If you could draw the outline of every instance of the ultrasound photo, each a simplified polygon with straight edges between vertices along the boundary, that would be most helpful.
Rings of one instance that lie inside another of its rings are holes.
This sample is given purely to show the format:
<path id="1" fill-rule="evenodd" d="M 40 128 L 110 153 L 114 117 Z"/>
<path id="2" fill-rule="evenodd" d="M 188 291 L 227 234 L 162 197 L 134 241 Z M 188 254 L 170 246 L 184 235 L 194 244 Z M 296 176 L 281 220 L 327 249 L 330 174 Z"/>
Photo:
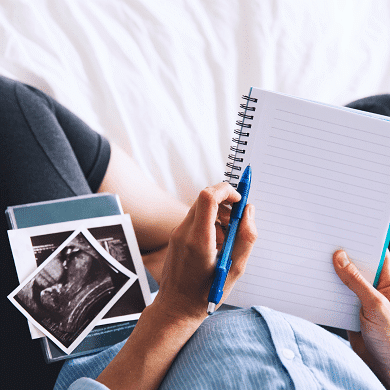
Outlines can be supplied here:
<path id="1" fill-rule="evenodd" d="M 137 274 L 134 264 L 123 228 L 120 224 L 89 228 L 88 230 L 104 249 L 114 258 L 133 273 Z M 129 316 L 142 312 L 146 305 L 138 279 L 131 287 L 115 304 L 98 324 L 108 323 L 112 323 L 116 320 L 121 321 L 128 319 L 134 319 Z M 71 235 L 73 231 L 66 231 L 30 237 L 32 243 L 37 266 L 41 264 Z"/>
<path id="2" fill-rule="evenodd" d="M 97 320 L 101 318 L 114 303 L 109 304 L 116 295 L 115 301 L 119 298 L 118 293 L 121 289 L 121 295 L 134 282 L 136 275 L 128 270 L 109 255 L 88 231 L 76 231 L 40 266 L 29 281 L 21 285 L 13 298 L 25 311 L 30 317 L 52 336 L 67 349 L 88 329 L 92 328 Z"/>

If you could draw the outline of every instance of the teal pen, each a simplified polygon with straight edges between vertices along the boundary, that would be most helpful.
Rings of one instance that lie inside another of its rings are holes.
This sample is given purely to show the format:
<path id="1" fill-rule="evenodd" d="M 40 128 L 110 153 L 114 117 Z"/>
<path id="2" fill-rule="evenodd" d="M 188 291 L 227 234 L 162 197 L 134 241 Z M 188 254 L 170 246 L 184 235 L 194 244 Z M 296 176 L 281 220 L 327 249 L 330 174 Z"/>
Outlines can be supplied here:
<path id="1" fill-rule="evenodd" d="M 241 200 L 233 205 L 230 216 L 229 224 L 227 230 L 221 251 L 220 251 L 217 262 L 213 284 L 212 284 L 208 298 L 209 305 L 208 303 L 207 313 L 210 314 L 214 313 L 216 307 L 222 298 L 224 285 L 231 265 L 231 256 L 237 231 L 247 202 L 251 183 L 251 168 L 249 164 L 245 170 L 238 185 L 237 190 L 241 196 Z"/>

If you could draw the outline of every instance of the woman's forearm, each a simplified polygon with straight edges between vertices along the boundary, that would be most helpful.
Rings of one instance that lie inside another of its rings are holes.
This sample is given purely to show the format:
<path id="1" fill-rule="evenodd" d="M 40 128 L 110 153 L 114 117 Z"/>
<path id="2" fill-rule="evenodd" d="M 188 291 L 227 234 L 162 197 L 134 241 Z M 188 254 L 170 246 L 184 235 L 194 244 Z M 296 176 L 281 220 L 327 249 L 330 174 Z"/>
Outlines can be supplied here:
<path id="1" fill-rule="evenodd" d="M 117 355 L 96 380 L 105 385 L 112 390 L 127 389 L 157 389 L 175 358 L 180 350 L 200 325 L 203 320 L 199 319 L 179 318 L 172 316 L 161 307 L 158 302 L 155 302 L 144 310 L 134 330 L 125 345 Z"/>
<path id="2" fill-rule="evenodd" d="M 171 235 L 163 269 L 159 292 L 151 305 L 145 308 L 133 332 L 121 350 L 96 380 L 113 389 L 154 389 L 158 388 L 178 353 L 207 316 L 208 297 L 214 275 L 215 259 L 217 252 L 217 230 L 221 227 L 215 223 L 220 213 L 219 205 L 223 203 L 234 203 L 240 199 L 240 195 L 228 183 L 221 183 L 217 185 L 203 190 L 183 221 Z M 253 206 L 246 205 L 236 238 L 230 271 L 225 283 L 223 296 L 218 306 L 223 303 L 236 281 L 243 273 L 249 256 L 257 237 Z"/>
<path id="3" fill-rule="evenodd" d="M 111 192 L 119 195 L 125 213 L 130 214 L 137 239 L 141 252 L 155 251 L 166 245 L 173 229 L 180 224 L 187 214 L 189 207 L 147 179 L 144 174 L 134 160 L 115 144 L 111 142 L 111 154 L 109 164 L 106 173 L 99 189 L 99 192 Z"/>

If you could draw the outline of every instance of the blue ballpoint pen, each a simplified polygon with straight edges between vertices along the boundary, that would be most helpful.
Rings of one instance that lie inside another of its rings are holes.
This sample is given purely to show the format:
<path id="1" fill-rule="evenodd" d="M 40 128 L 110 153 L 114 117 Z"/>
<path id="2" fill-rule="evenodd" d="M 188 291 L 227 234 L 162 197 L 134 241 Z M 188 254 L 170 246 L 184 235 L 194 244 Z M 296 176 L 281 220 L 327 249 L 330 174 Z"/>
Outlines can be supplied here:
<path id="1" fill-rule="evenodd" d="M 249 164 L 245 170 L 238 185 L 237 190 L 241 196 L 241 201 L 234 203 L 231 211 L 229 223 L 222 248 L 219 254 L 217 262 L 213 284 L 212 284 L 208 298 L 209 305 L 208 303 L 207 314 L 212 314 L 215 310 L 216 305 L 220 302 L 223 294 L 223 289 L 231 264 L 231 255 L 238 227 L 245 207 L 247 202 L 251 181 L 251 168 Z"/>

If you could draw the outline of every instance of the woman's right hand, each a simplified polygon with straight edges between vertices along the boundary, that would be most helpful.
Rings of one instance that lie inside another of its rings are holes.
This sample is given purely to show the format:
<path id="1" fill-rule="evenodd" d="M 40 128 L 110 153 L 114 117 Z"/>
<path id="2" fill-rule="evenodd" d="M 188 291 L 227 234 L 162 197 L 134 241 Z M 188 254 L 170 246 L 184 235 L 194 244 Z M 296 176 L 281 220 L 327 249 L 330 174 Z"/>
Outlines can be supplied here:
<path id="1" fill-rule="evenodd" d="M 219 221 L 224 225 L 228 224 L 230 209 L 226 207 L 226 203 L 233 203 L 240 200 L 240 194 L 230 185 L 226 183 L 220 183 L 202 191 L 183 222 L 172 233 L 162 274 L 159 292 L 154 302 L 172 315 L 181 318 L 203 319 L 207 317 L 208 296 L 215 271 L 217 250 L 222 243 L 224 236 Z M 223 296 L 220 305 L 228 295 L 237 279 L 243 274 L 249 256 L 257 237 L 257 232 L 254 217 L 254 205 L 247 204 L 237 234 L 233 250 L 231 268 L 225 283 Z"/>
<path id="2" fill-rule="evenodd" d="M 333 257 L 333 261 L 336 272 L 340 278 L 358 297 L 362 305 L 360 313 L 361 332 L 356 332 L 348 331 L 348 337 L 353 349 L 371 369 L 388 389 L 390 389 L 390 257 L 389 250 L 387 250 L 383 267 L 377 289 L 374 288 L 360 273 L 356 267 L 349 259 L 345 252 L 340 250 L 336 252 Z"/>
<path id="3" fill-rule="evenodd" d="M 111 389 L 153 389 L 158 388 L 166 373 L 179 352 L 207 316 L 208 296 L 215 272 L 217 250 L 225 237 L 220 224 L 227 225 L 231 211 L 225 204 L 240 201 L 240 194 L 228 183 L 221 183 L 202 191 L 182 223 L 172 232 L 162 273 L 159 292 L 152 304 L 145 308 L 134 330 L 121 350 L 97 379 Z M 247 204 L 237 234 L 232 255 L 232 264 L 224 288 L 224 292 L 221 302 L 226 298 L 236 281 L 243 273 L 249 256 L 257 237 L 257 233 L 254 218 L 254 206 Z"/>

